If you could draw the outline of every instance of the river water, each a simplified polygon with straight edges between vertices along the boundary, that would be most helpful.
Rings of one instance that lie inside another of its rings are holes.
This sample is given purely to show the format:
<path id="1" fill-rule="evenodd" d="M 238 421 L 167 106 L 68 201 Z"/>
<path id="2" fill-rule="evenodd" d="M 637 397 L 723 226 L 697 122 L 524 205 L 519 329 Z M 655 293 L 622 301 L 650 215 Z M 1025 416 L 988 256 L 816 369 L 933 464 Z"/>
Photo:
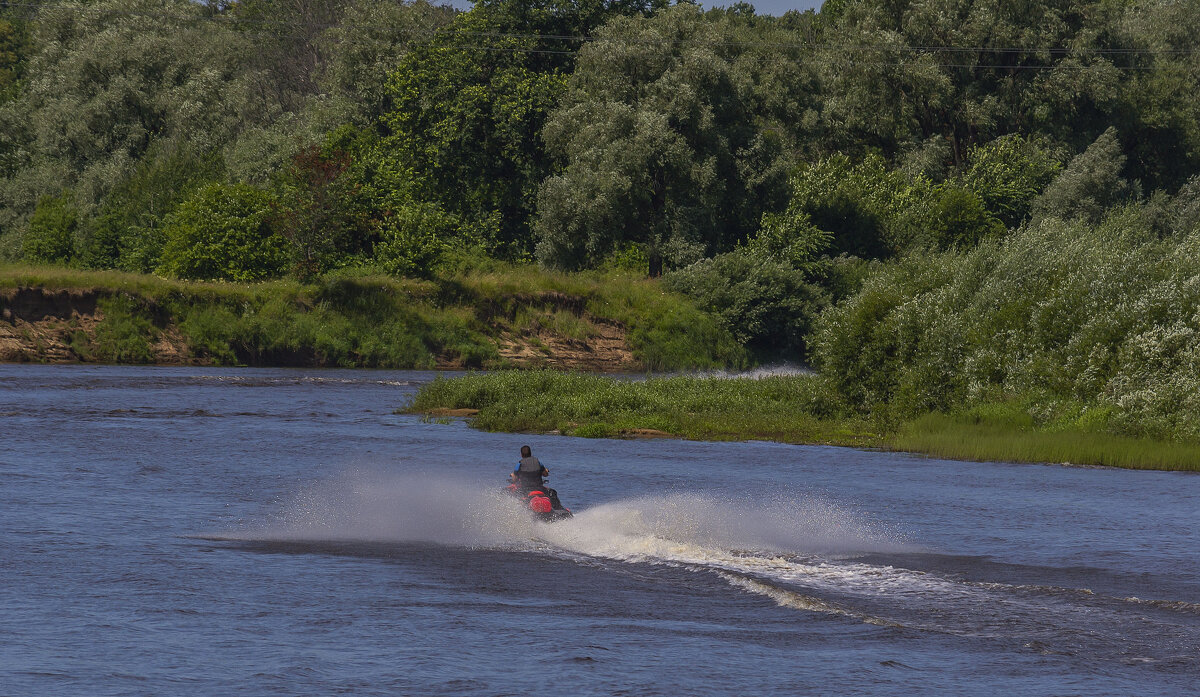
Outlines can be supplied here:
<path id="1" fill-rule="evenodd" d="M 1200 477 L 1186 474 L 946 461 L 900 454 L 761 443 L 598 440 L 486 433 L 394 413 L 432 373 L 0 365 L 0 694 L 5 695 L 551 695 L 899 694 L 1196 695 L 1200 678 Z M 555 525 L 532 523 L 495 492 L 526 442 L 552 471 L 551 482 L 578 517 Z"/>

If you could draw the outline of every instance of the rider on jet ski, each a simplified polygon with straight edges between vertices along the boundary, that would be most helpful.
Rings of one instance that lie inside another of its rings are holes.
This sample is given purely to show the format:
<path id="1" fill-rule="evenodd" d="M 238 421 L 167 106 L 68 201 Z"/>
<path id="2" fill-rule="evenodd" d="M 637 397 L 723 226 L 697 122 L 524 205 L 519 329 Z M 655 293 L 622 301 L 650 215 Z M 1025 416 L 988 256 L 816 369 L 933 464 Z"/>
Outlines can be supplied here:
<path id="1" fill-rule="evenodd" d="M 549 475 L 549 470 L 543 466 L 537 458 L 532 456 L 530 447 L 526 445 L 521 448 L 521 458 L 518 465 L 510 475 L 511 483 L 506 488 L 509 493 L 522 500 L 539 520 L 552 522 L 572 517 L 571 511 L 562 505 L 555 490 L 545 486 L 544 477 Z"/>

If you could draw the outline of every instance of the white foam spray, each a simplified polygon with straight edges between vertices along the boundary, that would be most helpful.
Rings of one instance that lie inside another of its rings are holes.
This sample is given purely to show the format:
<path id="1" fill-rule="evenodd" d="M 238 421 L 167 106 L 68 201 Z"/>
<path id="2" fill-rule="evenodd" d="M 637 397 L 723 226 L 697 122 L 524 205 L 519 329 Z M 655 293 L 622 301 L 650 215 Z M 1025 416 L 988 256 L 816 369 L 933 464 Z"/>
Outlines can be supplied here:
<path id="1" fill-rule="evenodd" d="M 498 487 L 487 487 L 448 477 L 434 476 L 406 476 L 367 470 L 350 470 L 332 479 L 310 484 L 287 501 L 267 520 L 249 522 L 238 531 L 221 535 L 225 539 L 245 541 L 410 543 L 416 542 L 473 547 L 505 547 L 528 542 L 534 535 L 534 522 Z"/>
<path id="2" fill-rule="evenodd" d="M 740 591 L 763 596 L 784 607 L 851 618 L 871 624 L 897 625 L 976 636 L 1004 635 L 1016 618 L 1029 631 L 1050 631 L 1059 626 L 1073 626 L 1095 608 L 1043 600 L 1044 594 L 1002 584 L 973 583 L 925 572 L 857 561 L 859 555 L 924 551 L 850 507 L 810 494 L 763 499 L 690 493 L 619 500 L 577 510 L 575 518 L 555 523 L 538 523 L 498 487 L 446 477 L 415 477 L 368 470 L 353 470 L 306 487 L 280 505 L 269 519 L 247 523 L 238 531 L 208 537 L 231 541 L 302 543 L 420 543 L 475 548 L 519 550 L 571 558 L 595 558 L 678 567 L 711 573 Z M 979 607 L 991 608 L 980 617 Z"/>
<path id="3" fill-rule="evenodd" d="M 477 548 L 537 550 L 543 553 L 677 566 L 714 572 L 737 588 L 767 596 L 785 606 L 857 616 L 835 605 L 776 587 L 775 582 L 801 583 L 806 587 L 845 590 L 858 584 L 865 591 L 902 578 L 884 579 L 887 570 L 861 564 L 836 562 L 837 557 L 913 550 L 899 536 L 868 521 L 867 517 L 817 496 L 778 497 L 770 500 L 685 493 L 620 500 L 577 511 L 575 518 L 555 523 L 536 522 L 500 489 L 445 477 L 416 477 L 354 469 L 334 478 L 309 485 L 285 503 L 266 521 L 247 524 L 241 530 L 216 536 L 222 539 L 253 542 L 316 542 L 427 543 Z"/>
<path id="4" fill-rule="evenodd" d="M 702 371 L 695 374 L 700 376 L 723 379 L 748 379 L 755 380 L 779 377 L 812 376 L 816 373 L 810 368 L 801 365 L 784 363 L 762 366 L 743 371 L 730 371 L 724 370 Z"/>

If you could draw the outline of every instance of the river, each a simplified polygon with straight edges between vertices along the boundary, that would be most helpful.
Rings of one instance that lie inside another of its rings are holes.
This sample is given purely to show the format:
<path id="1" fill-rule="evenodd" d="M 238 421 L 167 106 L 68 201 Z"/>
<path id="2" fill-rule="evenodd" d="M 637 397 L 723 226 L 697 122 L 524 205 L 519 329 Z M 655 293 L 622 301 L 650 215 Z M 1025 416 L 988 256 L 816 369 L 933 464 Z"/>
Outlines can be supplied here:
<path id="1" fill-rule="evenodd" d="M 936 460 L 912 455 L 761 443 L 599 440 L 490 433 L 394 413 L 433 374 L 421 372 L 0 365 L 0 556 L 0 695 L 788 695 L 845 694 L 1196 695 L 1200 677 L 1200 477 L 1186 474 Z M 526 442 L 542 460 L 575 519 L 552 525 L 531 522 L 496 492 Z"/>

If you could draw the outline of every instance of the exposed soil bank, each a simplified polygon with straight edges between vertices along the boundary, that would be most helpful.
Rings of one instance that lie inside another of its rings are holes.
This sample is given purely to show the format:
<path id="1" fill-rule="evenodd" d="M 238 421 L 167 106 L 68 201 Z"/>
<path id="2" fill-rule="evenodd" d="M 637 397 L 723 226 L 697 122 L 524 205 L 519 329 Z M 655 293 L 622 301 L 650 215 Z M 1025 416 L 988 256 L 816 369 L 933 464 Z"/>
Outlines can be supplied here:
<path id="1" fill-rule="evenodd" d="M 498 321 L 507 313 L 494 306 L 485 305 L 475 309 L 476 318 L 494 343 L 499 365 L 524 368 L 553 368 L 597 372 L 629 372 L 643 369 L 629 344 L 627 331 L 621 323 L 593 316 L 584 309 L 584 300 L 550 292 L 512 299 L 510 305 L 527 314 L 567 312 L 588 329 L 582 336 L 565 336 L 535 322 L 529 327 L 513 328 L 510 323 Z M 122 295 L 123 291 L 96 288 L 58 289 L 39 287 L 19 287 L 0 291 L 0 362 L 77 363 L 97 362 L 95 348 L 103 341 L 96 335 L 106 319 L 103 300 Z M 147 360 L 128 361 L 164 365 L 203 365 L 223 362 L 192 343 L 169 312 L 154 302 L 142 300 L 139 304 L 156 327 Z M 315 351 L 258 353 L 250 351 L 236 351 L 238 364 L 264 366 L 327 367 L 332 364 Z M 449 369 L 467 367 L 462 357 L 451 352 L 434 353 L 434 367 Z"/>
<path id="2" fill-rule="evenodd" d="M 619 271 L 556 273 L 526 264 L 492 263 L 485 267 L 455 270 L 434 278 L 395 278 L 350 268 L 305 282 L 283 278 L 251 284 L 187 281 L 113 271 L 88 271 L 52 266 L 0 266 L 0 361 L 248 365 L 259 366 L 421 369 L 446 368 L 551 368 L 595 372 L 706 370 L 745 367 L 748 353 L 719 319 L 697 308 L 691 299 L 664 290 L 658 280 Z"/>

